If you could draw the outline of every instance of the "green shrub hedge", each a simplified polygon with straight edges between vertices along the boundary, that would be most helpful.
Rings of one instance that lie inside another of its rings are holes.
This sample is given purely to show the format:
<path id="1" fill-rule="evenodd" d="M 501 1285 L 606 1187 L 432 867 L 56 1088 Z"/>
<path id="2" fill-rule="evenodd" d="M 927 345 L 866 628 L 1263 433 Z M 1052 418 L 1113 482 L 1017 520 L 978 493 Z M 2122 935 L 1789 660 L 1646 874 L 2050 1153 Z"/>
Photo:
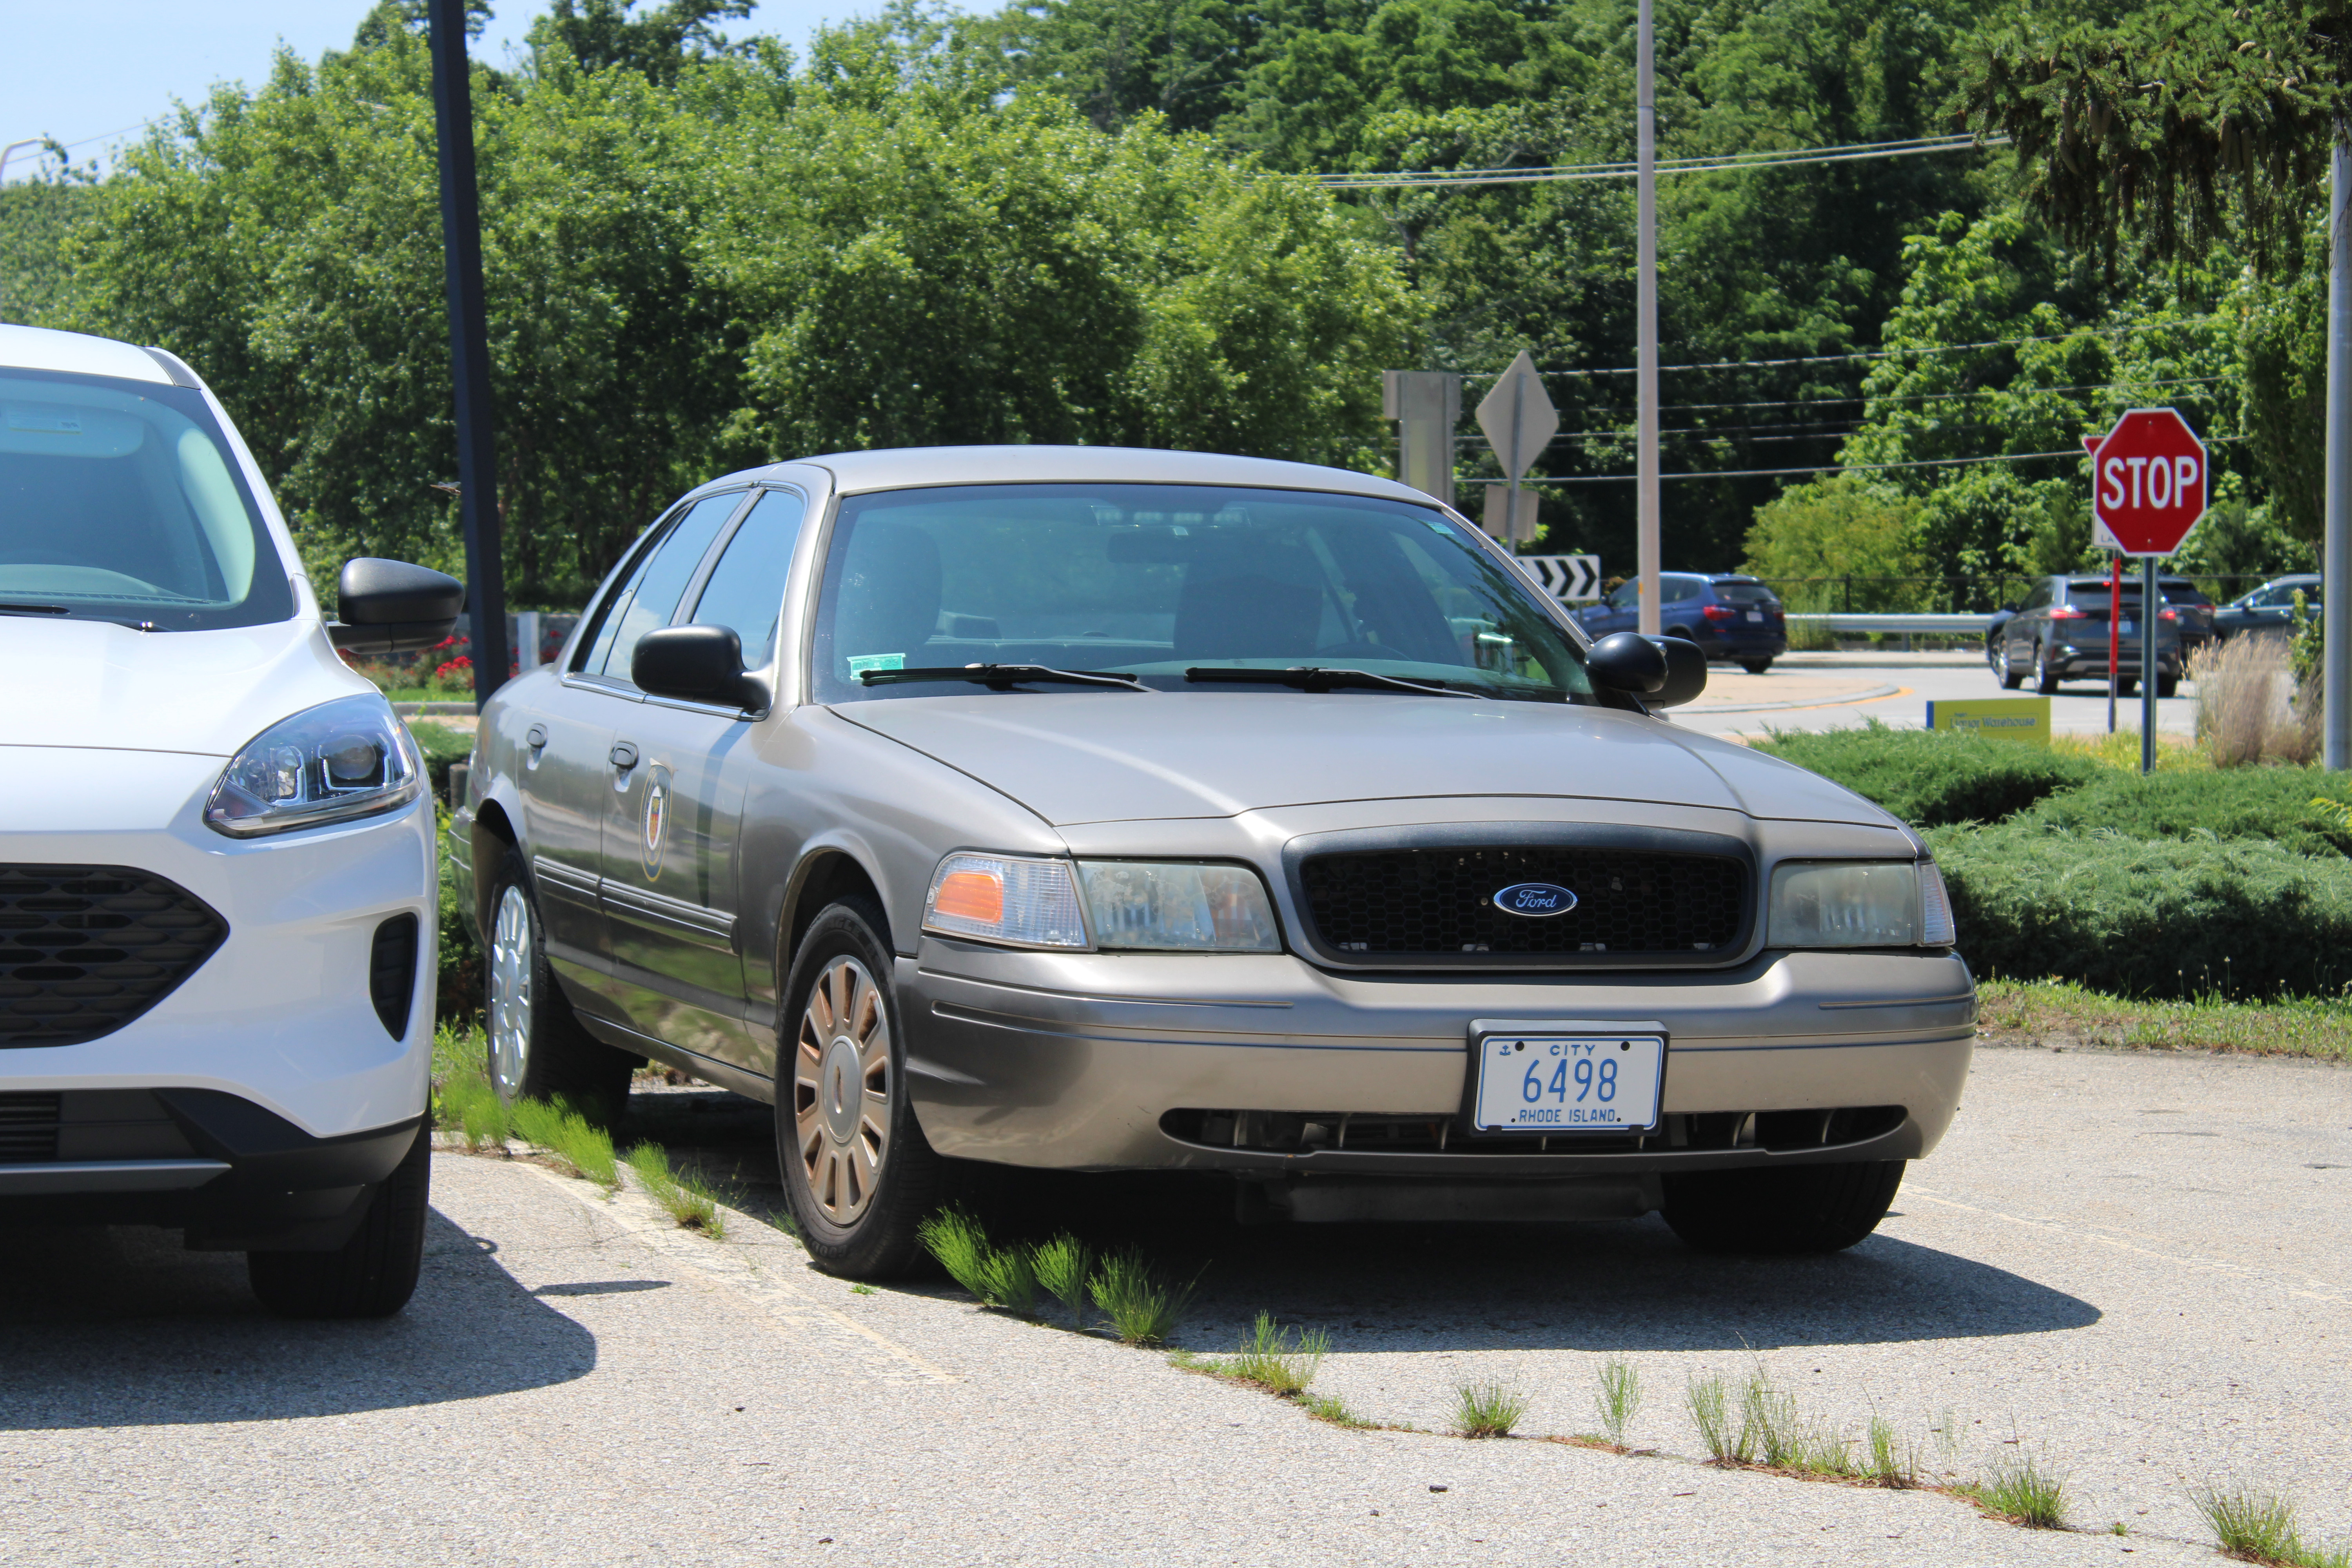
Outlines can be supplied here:
<path id="1" fill-rule="evenodd" d="M 1756 748 L 1830 778 L 1879 805 L 1901 819 L 1921 829 L 1966 822 L 1993 822 L 2025 810 L 2056 794 L 2078 788 L 2106 770 L 2091 759 L 2060 755 L 2037 747 L 1959 733 L 1893 730 L 1874 721 L 1862 730 L 1778 733 Z"/>
<path id="2" fill-rule="evenodd" d="M 2345 795 L 2340 782 L 2318 768 L 2263 766 L 2215 771 L 2161 773 L 2145 776 L 2106 767 L 2081 788 L 2043 798 L 2019 818 L 2082 832 L 2106 829 L 2137 838 L 2190 838 L 2212 836 L 2226 839 L 2266 839 L 2301 855 L 2352 855 L 2352 832 L 2310 809 L 2310 800 L 2323 794 Z"/>
<path id="3" fill-rule="evenodd" d="M 2136 839 L 2110 830 L 2074 832 L 2036 820 L 1938 829 L 1927 835 L 1952 893 L 1960 952 L 1979 975 L 2017 979 L 2058 978 L 2126 995 L 2172 997 L 2219 994 L 2231 997 L 2337 994 L 2352 982 L 2352 861 L 2336 855 L 2312 857 L 2255 838 Z"/>

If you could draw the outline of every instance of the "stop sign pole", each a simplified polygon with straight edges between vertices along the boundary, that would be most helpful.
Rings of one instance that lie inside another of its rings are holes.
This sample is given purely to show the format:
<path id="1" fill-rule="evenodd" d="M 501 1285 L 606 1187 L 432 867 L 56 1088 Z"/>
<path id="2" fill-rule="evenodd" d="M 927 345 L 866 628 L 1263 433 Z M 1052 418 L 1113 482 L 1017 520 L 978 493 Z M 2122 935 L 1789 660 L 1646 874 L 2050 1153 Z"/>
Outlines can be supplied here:
<path id="1" fill-rule="evenodd" d="M 2159 623 L 2158 560 L 2177 551 L 2207 509 L 2210 476 L 2207 448 L 2175 409 L 2136 409 L 2124 415 L 2093 451 L 2094 543 L 2142 560 L 2140 685 L 2142 693 L 2142 773 L 2153 772 L 2156 753 L 2158 655 L 2157 633 Z"/>

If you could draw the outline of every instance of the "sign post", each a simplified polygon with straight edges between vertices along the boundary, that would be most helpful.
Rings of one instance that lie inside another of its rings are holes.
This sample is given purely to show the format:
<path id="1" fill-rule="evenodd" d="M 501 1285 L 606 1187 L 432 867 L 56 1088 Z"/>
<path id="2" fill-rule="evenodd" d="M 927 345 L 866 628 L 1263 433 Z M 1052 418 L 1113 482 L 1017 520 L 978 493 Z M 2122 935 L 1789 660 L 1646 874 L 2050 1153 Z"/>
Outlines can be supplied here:
<path id="1" fill-rule="evenodd" d="M 2178 550 L 2206 510 L 2210 492 L 2210 463 L 2205 447 L 2175 409 L 2133 409 L 2094 448 L 2094 543 L 2119 555 L 2132 555 L 2142 559 L 2140 686 L 2142 694 L 2142 773 L 2154 770 L 2157 724 L 2158 629 L 2161 618 L 2158 561 Z M 2119 634 L 2111 612 L 2111 647 L 2119 656 Z M 2120 608 L 2119 591 L 2111 604 Z"/>
<path id="2" fill-rule="evenodd" d="M 1500 531 L 1494 526 L 1490 496 L 1488 531 L 1502 540 L 1514 552 L 1532 537 L 1533 495 L 1528 494 L 1528 506 L 1523 507 L 1520 480 L 1559 431 L 1559 417 L 1528 353 L 1522 349 L 1476 408 L 1476 417 L 1506 475 L 1505 507 Z"/>

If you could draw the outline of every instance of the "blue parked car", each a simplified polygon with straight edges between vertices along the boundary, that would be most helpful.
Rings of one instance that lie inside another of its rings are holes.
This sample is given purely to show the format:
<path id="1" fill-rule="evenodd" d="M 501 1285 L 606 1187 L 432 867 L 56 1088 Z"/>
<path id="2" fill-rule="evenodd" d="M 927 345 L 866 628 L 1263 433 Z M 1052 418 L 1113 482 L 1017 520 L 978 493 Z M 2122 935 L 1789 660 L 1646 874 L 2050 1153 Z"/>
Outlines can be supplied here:
<path id="1" fill-rule="evenodd" d="M 1735 663 L 1750 674 L 1761 675 L 1787 648 L 1785 611 L 1775 595 L 1760 581 L 1746 575 L 1661 573 L 1661 629 L 1664 635 L 1697 643 L 1710 661 Z M 1579 619 L 1594 638 L 1638 627 L 1638 583 L 1629 579 L 1602 601 L 1580 612 Z"/>

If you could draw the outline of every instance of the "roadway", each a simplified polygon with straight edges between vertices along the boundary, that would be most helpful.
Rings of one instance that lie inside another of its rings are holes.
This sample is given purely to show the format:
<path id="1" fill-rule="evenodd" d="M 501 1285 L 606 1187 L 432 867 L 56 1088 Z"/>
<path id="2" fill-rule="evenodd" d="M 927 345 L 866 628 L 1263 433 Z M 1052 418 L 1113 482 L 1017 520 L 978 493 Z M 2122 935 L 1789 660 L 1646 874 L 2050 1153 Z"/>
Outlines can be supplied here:
<path id="1" fill-rule="evenodd" d="M 1873 650 L 1863 652 L 1816 652 L 1788 654 L 1762 676 L 1750 676 L 1730 665 L 1710 667 L 1708 689 L 1696 704 L 1668 710 L 1676 723 L 1710 733 L 1759 737 L 1773 730 L 1822 730 L 1858 726 L 1873 719 L 1896 728 L 1924 728 L 1927 702 L 2032 694 L 2002 691 L 1979 651 L 1902 653 Z M 2104 683 L 2070 683 L 2051 698 L 2053 728 L 2060 732 L 2089 734 L 2107 729 L 2107 704 Z M 2187 738 L 2194 733 L 2194 684 L 2183 681 L 2178 696 L 2158 701 L 2158 733 Z M 2117 704 L 2117 727 L 2138 732 L 2140 700 L 2136 696 Z"/>

